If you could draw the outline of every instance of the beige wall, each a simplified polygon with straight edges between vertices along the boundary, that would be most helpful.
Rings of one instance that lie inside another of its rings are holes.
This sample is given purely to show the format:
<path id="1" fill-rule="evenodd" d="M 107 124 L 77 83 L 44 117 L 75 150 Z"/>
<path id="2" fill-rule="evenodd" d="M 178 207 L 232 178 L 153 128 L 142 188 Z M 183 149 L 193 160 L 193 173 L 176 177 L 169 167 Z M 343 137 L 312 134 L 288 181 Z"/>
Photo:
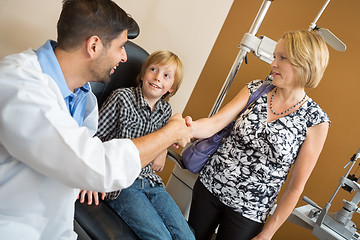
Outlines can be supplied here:
<path id="1" fill-rule="evenodd" d="M 360 0 L 349 0 L 343 1 L 335 0 L 330 2 L 327 8 L 318 21 L 318 26 L 328 28 L 347 44 L 347 52 L 340 52 L 330 49 L 330 62 L 326 73 L 318 88 L 307 92 L 328 114 L 332 122 L 326 143 L 317 165 L 307 184 L 303 194 L 309 197 L 321 206 L 329 201 L 337 186 L 339 178 L 346 173 L 344 166 L 350 158 L 360 148 L 360 117 L 359 96 L 360 82 L 358 78 L 360 46 L 359 42 L 360 36 L 358 29 L 360 22 L 359 10 L 360 6 Z M 237 46 L 241 40 L 244 33 L 248 31 L 263 0 L 235 0 L 217 40 L 184 111 L 185 115 L 191 115 L 195 119 L 208 116 L 214 102 L 238 52 Z M 325 1 L 319 0 L 274 0 L 257 35 L 264 35 L 277 41 L 284 31 L 302 29 L 307 30 Z M 237 75 L 225 101 L 231 98 L 250 80 L 264 77 L 270 70 L 269 66 L 252 55 L 248 54 L 248 65 L 243 65 Z M 294 240 L 317 239 L 307 230 L 290 223 L 286 223 L 273 238 L 278 240 L 290 239 Z M 340 190 L 332 205 L 330 212 L 338 211 L 342 206 L 342 198 L 349 200 L 354 196 Z M 355 214 L 354 221 L 359 227 L 360 223 L 358 214 Z M 298 206 L 305 205 L 301 199 Z"/>
<path id="2" fill-rule="evenodd" d="M 2 0 L 0 10 L 0 58 L 1 58 L 9 54 L 20 52 L 31 47 L 36 49 L 43 44 L 44 44 L 47 39 L 56 39 L 56 24 L 61 8 L 61 0 L 34 0 L 30 1 L 22 0 Z"/>

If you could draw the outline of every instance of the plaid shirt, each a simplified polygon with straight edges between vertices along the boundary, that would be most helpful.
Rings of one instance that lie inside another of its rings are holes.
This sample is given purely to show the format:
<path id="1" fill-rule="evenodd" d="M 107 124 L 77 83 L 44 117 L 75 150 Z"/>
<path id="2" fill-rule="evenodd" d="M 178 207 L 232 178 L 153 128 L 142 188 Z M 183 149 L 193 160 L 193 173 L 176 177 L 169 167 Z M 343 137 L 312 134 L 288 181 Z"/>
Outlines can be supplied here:
<path id="1" fill-rule="evenodd" d="M 153 132 L 163 127 L 168 121 L 172 114 L 170 103 L 159 100 L 156 104 L 154 111 L 152 111 L 142 94 L 141 86 L 137 87 L 127 88 L 123 88 L 115 90 L 106 101 L 100 110 L 99 119 L 99 127 L 96 135 L 103 141 L 108 141 L 115 138 L 128 138 L 130 139 L 140 137 Z M 148 179 L 152 187 L 156 185 L 164 186 L 161 177 L 156 174 L 151 168 L 152 162 L 142 169 L 138 179 Z M 107 193 L 106 198 L 112 200 L 117 198 L 121 190 Z"/>

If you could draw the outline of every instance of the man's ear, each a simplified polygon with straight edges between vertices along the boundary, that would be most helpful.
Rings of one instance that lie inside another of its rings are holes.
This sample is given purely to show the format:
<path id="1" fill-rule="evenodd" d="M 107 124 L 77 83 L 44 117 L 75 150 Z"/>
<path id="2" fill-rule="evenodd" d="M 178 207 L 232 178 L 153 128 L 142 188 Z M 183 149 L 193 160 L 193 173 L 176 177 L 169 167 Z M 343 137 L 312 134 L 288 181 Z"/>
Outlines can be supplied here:
<path id="1" fill-rule="evenodd" d="M 97 36 L 94 35 L 94 36 L 89 37 L 86 43 L 86 49 L 87 53 L 91 59 L 99 55 L 103 48 L 103 45 L 101 39 Z"/>

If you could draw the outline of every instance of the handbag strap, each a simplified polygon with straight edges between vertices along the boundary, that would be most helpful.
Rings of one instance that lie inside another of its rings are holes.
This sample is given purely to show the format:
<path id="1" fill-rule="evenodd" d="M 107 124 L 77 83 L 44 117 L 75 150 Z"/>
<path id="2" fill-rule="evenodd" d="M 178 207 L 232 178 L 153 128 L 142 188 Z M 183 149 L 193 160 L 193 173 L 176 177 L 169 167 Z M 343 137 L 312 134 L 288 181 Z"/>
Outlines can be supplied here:
<path id="1" fill-rule="evenodd" d="M 258 99 L 263 95 L 269 92 L 275 87 L 269 80 L 265 80 L 263 84 L 252 94 L 250 96 L 248 101 L 246 105 L 240 113 L 239 115 L 243 113 L 248 107 L 249 105 Z"/>

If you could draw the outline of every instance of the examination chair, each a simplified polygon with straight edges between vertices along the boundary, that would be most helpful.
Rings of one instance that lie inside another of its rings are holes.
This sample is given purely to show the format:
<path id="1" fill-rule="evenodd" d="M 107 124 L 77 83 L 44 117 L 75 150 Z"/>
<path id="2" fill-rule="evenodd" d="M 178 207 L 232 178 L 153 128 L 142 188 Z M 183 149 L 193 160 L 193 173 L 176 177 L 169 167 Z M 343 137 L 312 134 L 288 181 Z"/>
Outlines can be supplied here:
<path id="1" fill-rule="evenodd" d="M 122 219 L 104 202 L 100 201 L 99 205 L 87 205 L 86 201 L 82 204 L 77 200 L 75 204 L 75 210 L 74 229 L 78 236 L 78 240 L 107 240 L 124 239 L 129 240 L 138 239 L 138 238 Z M 106 84 L 99 82 L 91 82 L 92 91 L 97 98 L 99 107 L 99 109 L 112 91 L 118 88 L 136 86 L 136 78 L 141 69 L 143 63 L 149 54 L 142 48 L 136 44 L 130 41 L 128 41 L 125 47 L 127 53 L 128 59 L 125 63 L 120 63 L 115 72 L 111 75 L 110 82 Z M 174 161 L 177 161 L 182 158 L 174 150 L 168 149 L 168 158 Z M 181 167 L 184 167 L 181 161 L 176 163 Z"/>

